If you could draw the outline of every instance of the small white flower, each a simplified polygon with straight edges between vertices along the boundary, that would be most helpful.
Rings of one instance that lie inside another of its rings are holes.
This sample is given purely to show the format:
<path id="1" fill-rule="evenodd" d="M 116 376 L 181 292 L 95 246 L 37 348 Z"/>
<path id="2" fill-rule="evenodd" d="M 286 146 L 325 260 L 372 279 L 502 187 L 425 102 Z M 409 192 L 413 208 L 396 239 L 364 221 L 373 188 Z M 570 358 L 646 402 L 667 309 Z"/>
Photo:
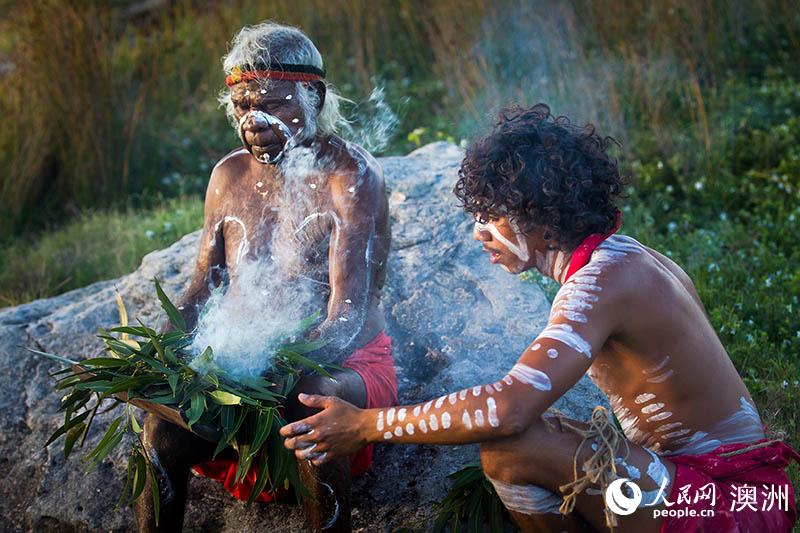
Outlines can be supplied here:
<path id="1" fill-rule="evenodd" d="M 694 186 L 695 190 L 699 191 L 703 190 L 704 186 L 704 184 L 700 181 L 698 181 L 694 183 Z"/>

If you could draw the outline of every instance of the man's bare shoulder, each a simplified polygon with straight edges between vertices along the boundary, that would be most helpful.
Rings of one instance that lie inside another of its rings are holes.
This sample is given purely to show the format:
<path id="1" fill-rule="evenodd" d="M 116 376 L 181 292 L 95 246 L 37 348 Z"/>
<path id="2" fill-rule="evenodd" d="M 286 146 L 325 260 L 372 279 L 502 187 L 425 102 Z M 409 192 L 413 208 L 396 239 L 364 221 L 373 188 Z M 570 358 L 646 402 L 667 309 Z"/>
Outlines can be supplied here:
<path id="1" fill-rule="evenodd" d="M 251 154 L 244 148 L 237 148 L 224 156 L 217 162 L 212 171 L 211 176 L 211 180 L 228 180 L 233 176 L 240 175 L 249 169 L 253 159 Z"/>
<path id="2" fill-rule="evenodd" d="M 328 141 L 336 164 L 336 168 L 331 178 L 335 184 L 353 194 L 362 194 L 382 188 L 384 184 L 383 171 L 378 161 L 364 148 L 356 144 L 344 140 L 333 135 Z"/>

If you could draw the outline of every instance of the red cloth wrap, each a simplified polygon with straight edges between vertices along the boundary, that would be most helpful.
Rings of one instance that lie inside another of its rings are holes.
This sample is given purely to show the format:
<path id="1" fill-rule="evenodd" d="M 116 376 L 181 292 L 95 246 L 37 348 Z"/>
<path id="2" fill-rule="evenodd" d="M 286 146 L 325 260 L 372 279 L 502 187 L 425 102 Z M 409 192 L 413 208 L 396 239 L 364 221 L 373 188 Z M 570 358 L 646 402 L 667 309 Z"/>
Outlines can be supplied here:
<path id="1" fill-rule="evenodd" d="M 353 353 L 342 365 L 356 372 L 364 381 L 366 393 L 365 408 L 380 408 L 396 405 L 398 400 L 397 393 L 398 383 L 391 353 L 391 339 L 385 332 L 381 332 L 364 346 Z M 250 469 L 242 483 L 234 483 L 238 463 L 235 458 L 223 458 L 194 465 L 193 469 L 198 474 L 221 482 L 226 490 L 238 499 L 247 501 L 256 480 L 256 469 Z M 350 458 L 351 474 L 356 477 L 367 471 L 371 465 L 373 445 L 370 444 L 354 454 Z M 256 501 L 266 503 L 285 496 L 285 492 L 271 493 L 265 491 L 256 497 Z"/>
<path id="2" fill-rule="evenodd" d="M 710 453 L 667 457 L 676 465 L 675 481 L 668 501 L 672 504 L 668 509 L 689 510 L 694 509 L 699 516 L 700 510 L 714 510 L 714 517 L 689 516 L 681 517 L 666 517 L 661 528 L 662 533 L 682 532 L 790 532 L 796 519 L 795 497 L 791 483 L 784 469 L 793 460 L 800 462 L 800 455 L 783 442 L 775 442 L 763 447 L 726 457 L 721 454 L 748 447 L 753 444 L 732 444 L 720 446 Z M 779 509 L 778 500 L 774 501 L 771 509 L 764 509 L 766 497 L 762 494 L 765 484 L 767 488 L 785 486 L 788 493 L 788 512 Z M 756 490 L 755 512 L 749 507 L 741 505 L 742 500 L 737 498 L 737 488 L 746 484 Z M 694 491 L 710 483 L 715 486 L 715 500 L 713 506 L 709 500 L 694 501 Z M 692 502 L 678 503 L 681 488 L 688 484 Z"/>

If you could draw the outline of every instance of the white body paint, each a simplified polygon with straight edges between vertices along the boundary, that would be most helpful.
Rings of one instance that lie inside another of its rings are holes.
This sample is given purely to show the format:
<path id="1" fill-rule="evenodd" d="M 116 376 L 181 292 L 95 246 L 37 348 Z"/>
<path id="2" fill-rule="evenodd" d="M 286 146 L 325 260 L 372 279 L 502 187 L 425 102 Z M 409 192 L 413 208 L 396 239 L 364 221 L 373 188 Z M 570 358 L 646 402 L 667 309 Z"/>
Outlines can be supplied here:
<path id="1" fill-rule="evenodd" d="M 516 363 L 509 372 L 508 375 L 523 383 L 530 385 L 538 390 L 545 391 L 549 391 L 552 387 L 550 378 L 543 372 L 521 363 Z"/>
<path id="2" fill-rule="evenodd" d="M 466 409 L 463 411 L 462 418 L 462 423 L 466 428 L 467 430 L 471 430 L 473 426 L 472 427 L 472 422 L 468 412 Z"/>
<path id="3" fill-rule="evenodd" d="M 405 408 L 402 408 L 397 411 L 397 416 L 398 422 L 402 422 L 404 421 L 406 417 L 407 411 Z"/>
<path id="4" fill-rule="evenodd" d="M 491 426 L 496 428 L 499 427 L 500 423 L 497 413 L 497 407 L 494 398 L 487 398 L 487 415 L 488 421 Z"/>
<path id="5" fill-rule="evenodd" d="M 572 349 L 584 355 L 588 358 L 591 358 L 591 345 L 578 334 L 574 330 L 570 324 L 550 324 L 541 332 L 539 336 L 560 341 Z"/>
<path id="6" fill-rule="evenodd" d="M 549 513 L 556 514 L 560 514 L 559 508 L 563 502 L 563 498 L 548 490 L 535 485 L 515 485 L 488 478 L 493 485 L 498 496 L 507 508 L 513 511 L 527 515 Z"/>
<path id="7" fill-rule="evenodd" d="M 443 429 L 449 429 L 449 428 L 451 424 L 451 418 L 449 413 L 447 412 L 443 412 L 440 417 L 441 421 L 441 425 Z"/>

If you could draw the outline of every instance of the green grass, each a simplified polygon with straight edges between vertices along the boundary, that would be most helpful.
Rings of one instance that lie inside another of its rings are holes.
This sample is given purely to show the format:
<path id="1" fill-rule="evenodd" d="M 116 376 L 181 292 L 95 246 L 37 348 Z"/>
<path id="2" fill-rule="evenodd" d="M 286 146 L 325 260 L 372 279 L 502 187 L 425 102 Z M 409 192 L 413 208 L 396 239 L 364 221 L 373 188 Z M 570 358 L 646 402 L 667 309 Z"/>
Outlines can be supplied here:
<path id="1" fill-rule="evenodd" d="M 167 200 L 161 206 L 147 210 L 120 209 L 107 211 L 86 211 L 64 226 L 34 236 L 18 239 L 0 249 L 0 307 L 14 305 L 35 299 L 52 296 L 68 290 L 85 286 L 95 281 L 117 277 L 135 269 L 145 254 L 167 246 L 185 234 L 201 227 L 203 218 L 202 201 L 196 198 Z"/>

